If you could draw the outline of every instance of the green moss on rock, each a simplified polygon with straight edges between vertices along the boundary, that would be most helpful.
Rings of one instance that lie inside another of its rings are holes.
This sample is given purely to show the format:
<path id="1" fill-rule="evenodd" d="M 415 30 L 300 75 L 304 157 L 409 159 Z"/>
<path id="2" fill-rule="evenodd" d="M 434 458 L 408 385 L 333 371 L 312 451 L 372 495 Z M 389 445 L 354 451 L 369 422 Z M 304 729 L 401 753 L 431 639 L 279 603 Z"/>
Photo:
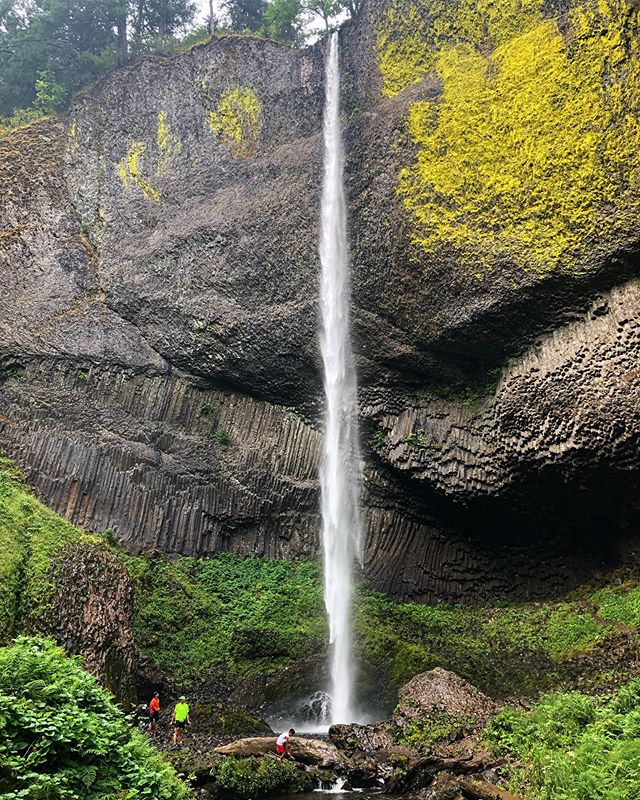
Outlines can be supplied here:
<path id="1" fill-rule="evenodd" d="M 399 735 L 398 740 L 399 744 L 418 749 L 429 749 L 436 743 L 459 737 L 471 722 L 470 718 L 460 714 L 454 714 L 442 711 L 409 721 Z"/>

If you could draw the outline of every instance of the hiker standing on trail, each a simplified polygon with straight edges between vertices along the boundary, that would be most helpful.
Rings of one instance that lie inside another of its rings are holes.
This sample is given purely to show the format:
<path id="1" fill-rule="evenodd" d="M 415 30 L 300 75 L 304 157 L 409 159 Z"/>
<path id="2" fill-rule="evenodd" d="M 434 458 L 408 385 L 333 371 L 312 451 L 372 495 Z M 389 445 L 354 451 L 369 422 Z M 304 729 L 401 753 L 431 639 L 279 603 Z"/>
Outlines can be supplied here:
<path id="1" fill-rule="evenodd" d="M 158 726 L 160 714 L 160 702 L 159 693 L 155 691 L 149 705 L 149 724 L 148 731 L 151 733 L 156 733 Z"/>
<path id="2" fill-rule="evenodd" d="M 285 755 L 288 757 L 292 757 L 289 739 L 291 736 L 295 735 L 295 731 L 292 727 L 287 733 L 283 733 L 278 736 L 276 744 L 276 750 L 280 759 L 284 759 Z"/>
<path id="3" fill-rule="evenodd" d="M 174 709 L 172 721 L 174 722 L 175 726 L 173 737 L 173 744 L 176 745 L 181 741 L 182 735 L 186 726 L 191 724 L 189 713 L 189 707 L 184 696 L 180 696 L 179 701 Z"/>

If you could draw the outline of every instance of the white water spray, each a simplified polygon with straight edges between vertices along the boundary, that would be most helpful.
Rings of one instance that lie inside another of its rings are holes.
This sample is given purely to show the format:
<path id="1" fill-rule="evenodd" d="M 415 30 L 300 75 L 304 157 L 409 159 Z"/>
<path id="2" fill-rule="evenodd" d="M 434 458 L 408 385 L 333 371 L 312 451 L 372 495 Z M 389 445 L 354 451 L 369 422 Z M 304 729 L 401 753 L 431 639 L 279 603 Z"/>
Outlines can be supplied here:
<path id="1" fill-rule="evenodd" d="M 324 174 L 321 205 L 321 230 L 320 237 L 322 329 L 320 343 L 324 367 L 325 409 L 324 456 L 320 474 L 325 603 L 328 615 L 332 648 L 331 663 L 331 723 L 346 723 L 354 720 L 352 693 L 353 675 L 351 644 L 351 610 L 354 557 L 361 557 L 361 532 L 359 510 L 360 465 L 357 420 L 357 385 L 350 338 L 350 285 L 345 202 L 343 180 L 344 158 L 339 119 L 340 87 L 337 32 L 332 34 L 326 68 L 326 94 L 324 114 Z"/>

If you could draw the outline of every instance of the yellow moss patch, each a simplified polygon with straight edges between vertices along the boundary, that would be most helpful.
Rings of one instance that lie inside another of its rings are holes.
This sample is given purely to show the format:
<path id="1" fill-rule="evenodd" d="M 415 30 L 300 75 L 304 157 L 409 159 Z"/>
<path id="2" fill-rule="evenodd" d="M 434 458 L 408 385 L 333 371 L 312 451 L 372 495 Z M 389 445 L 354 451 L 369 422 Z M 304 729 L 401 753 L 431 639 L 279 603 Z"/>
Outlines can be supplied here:
<path id="1" fill-rule="evenodd" d="M 435 72 L 439 50 L 454 44 L 468 44 L 481 51 L 486 52 L 537 25 L 541 19 L 542 0 L 417 0 L 393 0 L 385 14 L 377 32 L 377 58 L 383 81 L 382 93 L 392 97 L 410 84 L 419 82 L 428 74 Z"/>
<path id="2" fill-rule="evenodd" d="M 75 119 L 73 119 L 69 127 L 69 137 L 74 140 L 77 136 L 77 123 Z"/>
<path id="3" fill-rule="evenodd" d="M 158 115 L 157 130 L 158 164 L 157 174 L 164 174 L 171 160 L 179 151 L 181 146 L 179 138 L 173 133 L 167 121 L 167 116 L 165 111 L 161 110 Z"/>
<path id="4" fill-rule="evenodd" d="M 143 193 L 146 198 L 156 202 L 160 200 L 160 194 L 154 185 L 147 179 L 143 176 L 141 164 L 146 148 L 145 142 L 140 141 L 134 141 L 130 145 L 126 156 L 118 163 L 118 173 L 121 183 L 126 187 L 130 187 L 135 186 Z"/>
<path id="5" fill-rule="evenodd" d="M 640 59 L 634 31 L 639 13 L 620 0 L 605 0 L 571 10 L 568 17 L 569 31 L 566 41 L 554 20 L 543 21 L 529 31 L 500 45 L 488 56 L 467 43 L 440 49 L 435 66 L 443 83 L 443 95 L 437 103 L 419 102 L 410 107 L 408 129 L 419 150 L 416 162 L 400 173 L 399 193 L 414 222 L 414 242 L 428 254 L 451 255 L 477 274 L 478 268 L 491 269 L 505 262 L 542 274 L 556 268 L 575 271 L 590 250 L 633 233 L 640 213 L 640 124 L 637 111 L 640 104 Z"/>
<path id="6" fill-rule="evenodd" d="M 382 93 L 388 96 L 393 96 L 410 84 L 419 82 L 435 67 L 435 51 L 429 43 L 428 27 L 423 23 L 417 8 L 412 6 L 405 15 L 393 6 L 386 13 L 385 25 L 380 28 L 377 41 L 379 64 L 383 79 Z"/>
<path id="7" fill-rule="evenodd" d="M 260 100 L 254 90 L 248 87 L 236 86 L 225 90 L 221 95 L 216 110 L 209 112 L 208 123 L 210 128 L 233 155 L 246 157 L 254 154 L 258 148 L 262 124 L 262 108 Z"/>

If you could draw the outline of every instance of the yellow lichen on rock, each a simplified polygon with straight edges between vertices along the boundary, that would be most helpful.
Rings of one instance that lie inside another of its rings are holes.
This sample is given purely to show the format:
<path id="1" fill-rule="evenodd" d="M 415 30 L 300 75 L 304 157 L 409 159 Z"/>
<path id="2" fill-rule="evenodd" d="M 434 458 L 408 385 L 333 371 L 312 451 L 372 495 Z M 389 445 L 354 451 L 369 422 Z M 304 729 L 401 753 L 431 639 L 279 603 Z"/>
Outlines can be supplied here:
<path id="1" fill-rule="evenodd" d="M 382 93 L 388 96 L 396 95 L 410 84 L 420 82 L 427 74 L 435 72 L 439 50 L 458 44 L 469 44 L 480 51 L 485 52 L 527 31 L 541 21 L 542 0 L 417 0 L 392 0 L 378 28 L 376 46 L 378 62 L 382 78 Z"/>
<path id="2" fill-rule="evenodd" d="M 387 96 L 393 96 L 410 84 L 419 82 L 435 67 L 435 51 L 428 43 L 429 37 L 428 28 L 423 22 L 416 7 L 410 7 L 405 15 L 393 6 L 386 13 L 385 25 L 379 29 L 377 43 L 380 69 L 383 77 L 382 92 Z"/>
<path id="3" fill-rule="evenodd" d="M 418 148 L 416 162 L 400 171 L 399 193 L 413 220 L 413 241 L 423 252 L 453 257 L 476 274 L 479 267 L 489 270 L 507 263 L 542 274 L 558 268 L 568 271 L 579 269 L 588 253 L 633 234 L 640 211 L 640 123 L 637 111 L 640 101 L 640 63 L 637 40 L 638 11 L 622 0 L 602 0 L 572 9 L 565 18 L 565 34 L 554 20 L 543 20 L 488 52 L 468 42 L 438 47 L 435 68 L 444 88 L 439 100 L 412 103 L 407 128 Z"/>
<path id="4" fill-rule="evenodd" d="M 123 186 L 128 187 L 136 186 L 147 199 L 158 202 L 160 198 L 160 194 L 156 188 L 142 173 L 141 161 L 144 155 L 146 148 L 145 142 L 140 141 L 133 141 L 130 145 L 126 156 L 118 163 L 118 175 Z"/>
<path id="5" fill-rule="evenodd" d="M 157 130 L 158 165 L 157 170 L 158 174 L 164 174 L 171 160 L 179 151 L 181 146 L 179 138 L 173 133 L 167 121 L 167 116 L 166 111 L 162 110 L 158 113 Z"/>
<path id="6" fill-rule="evenodd" d="M 219 99 L 216 110 L 210 112 L 208 116 L 208 123 L 212 132 L 216 134 L 232 155 L 246 157 L 254 154 L 258 148 L 262 126 L 262 107 L 259 97 L 251 87 L 235 86 L 224 90 Z"/>

